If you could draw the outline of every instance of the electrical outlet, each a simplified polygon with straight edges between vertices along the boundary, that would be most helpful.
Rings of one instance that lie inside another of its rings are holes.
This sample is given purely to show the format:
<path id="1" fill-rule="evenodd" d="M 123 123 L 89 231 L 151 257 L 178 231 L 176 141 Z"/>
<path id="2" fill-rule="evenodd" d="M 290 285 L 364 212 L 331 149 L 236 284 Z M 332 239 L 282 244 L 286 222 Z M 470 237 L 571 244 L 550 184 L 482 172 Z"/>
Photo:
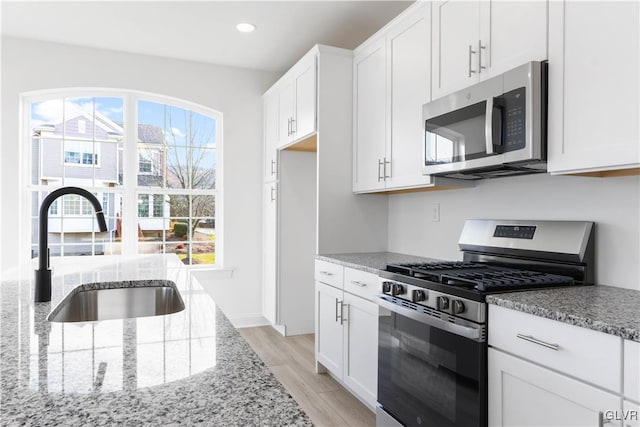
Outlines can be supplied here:
<path id="1" fill-rule="evenodd" d="M 440 207 L 439 203 L 435 203 L 431 204 L 431 221 L 434 222 L 439 222 L 440 220 Z"/>

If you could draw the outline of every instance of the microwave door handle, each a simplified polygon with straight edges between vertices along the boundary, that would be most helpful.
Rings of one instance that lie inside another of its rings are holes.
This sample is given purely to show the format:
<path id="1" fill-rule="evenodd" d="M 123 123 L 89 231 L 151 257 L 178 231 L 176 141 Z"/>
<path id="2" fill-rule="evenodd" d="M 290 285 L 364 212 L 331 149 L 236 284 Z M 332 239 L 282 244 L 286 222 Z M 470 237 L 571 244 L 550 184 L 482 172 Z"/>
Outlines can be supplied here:
<path id="1" fill-rule="evenodd" d="M 494 154 L 493 133 L 493 127 L 494 97 L 489 97 L 486 102 L 485 125 L 486 152 L 489 155 Z"/>

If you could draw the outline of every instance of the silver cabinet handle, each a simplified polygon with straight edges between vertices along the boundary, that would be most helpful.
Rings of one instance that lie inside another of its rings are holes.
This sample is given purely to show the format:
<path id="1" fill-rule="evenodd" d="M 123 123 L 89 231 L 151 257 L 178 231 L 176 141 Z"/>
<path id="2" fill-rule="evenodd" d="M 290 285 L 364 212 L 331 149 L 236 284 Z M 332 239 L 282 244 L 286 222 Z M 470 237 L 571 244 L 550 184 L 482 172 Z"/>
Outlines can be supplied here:
<path id="1" fill-rule="evenodd" d="M 487 46 L 483 46 L 481 40 L 479 40 L 478 45 L 478 74 L 480 74 L 484 68 L 485 70 L 486 68 L 486 67 L 482 65 L 482 50 L 487 48 L 485 47 Z"/>
<path id="2" fill-rule="evenodd" d="M 291 133 L 292 135 L 296 133 L 297 133 L 297 122 L 292 116 L 291 121 Z"/>
<path id="3" fill-rule="evenodd" d="M 386 179 L 391 177 L 391 171 L 388 176 L 387 173 L 387 164 L 389 164 L 389 170 L 391 170 L 391 166 L 390 161 L 387 160 L 385 156 L 384 161 L 384 179 L 386 182 Z"/>
<path id="4" fill-rule="evenodd" d="M 291 136 L 292 134 L 291 128 L 292 128 L 291 118 L 288 118 L 288 136 Z"/>
<path id="5" fill-rule="evenodd" d="M 341 301 L 340 304 L 341 309 L 340 314 L 340 324 L 342 325 L 348 320 L 344 315 L 344 309 L 345 305 L 347 307 L 347 311 L 349 311 L 349 305 L 347 304 L 343 304 L 343 301 Z"/>
<path id="6" fill-rule="evenodd" d="M 610 424 L 612 420 L 604 417 L 604 414 L 601 410 L 598 415 L 598 427 L 602 427 L 606 424 Z"/>
<path id="7" fill-rule="evenodd" d="M 471 77 L 471 75 L 477 72 L 474 70 L 472 70 L 472 54 L 474 54 L 478 52 L 474 51 L 472 45 L 469 45 L 468 56 L 468 77 Z"/>
<path id="8" fill-rule="evenodd" d="M 320 271 L 319 273 L 323 275 L 329 276 L 333 276 L 333 273 L 326 271 Z"/>
<path id="9" fill-rule="evenodd" d="M 275 200 L 275 189 L 276 191 L 275 187 L 272 186 L 270 192 L 270 198 L 271 202 L 274 202 Z"/>
<path id="10" fill-rule="evenodd" d="M 378 159 L 378 182 L 379 182 L 384 178 L 381 175 L 381 166 L 383 166 L 383 161 L 380 159 Z"/>
<path id="11" fill-rule="evenodd" d="M 534 337 L 529 335 L 517 334 L 516 337 L 523 340 L 542 346 L 551 349 L 557 352 L 560 348 L 558 344 L 554 344 L 545 342 L 535 338 Z"/>
<path id="12" fill-rule="evenodd" d="M 274 160 L 272 160 L 271 163 L 271 175 L 273 176 L 275 173 L 274 166 L 276 165 L 276 161 Z"/>
<path id="13" fill-rule="evenodd" d="M 357 281 L 351 281 L 352 284 L 360 287 L 366 287 L 367 285 L 368 284 Z"/>
<path id="14" fill-rule="evenodd" d="M 335 300 L 335 320 L 337 323 L 340 318 L 341 320 L 342 310 L 342 301 L 340 301 L 337 297 Z M 338 306 L 340 303 L 340 316 L 338 313 Z M 342 324 L 342 321 L 341 322 Z"/>

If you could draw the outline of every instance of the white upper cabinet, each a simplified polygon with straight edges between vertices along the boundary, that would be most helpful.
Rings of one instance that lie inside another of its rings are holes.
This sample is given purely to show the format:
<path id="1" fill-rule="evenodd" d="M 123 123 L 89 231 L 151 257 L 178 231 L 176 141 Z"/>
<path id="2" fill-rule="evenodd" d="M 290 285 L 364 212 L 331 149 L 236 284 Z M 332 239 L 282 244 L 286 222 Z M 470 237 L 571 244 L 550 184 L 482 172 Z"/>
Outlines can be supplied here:
<path id="1" fill-rule="evenodd" d="M 317 86 L 316 81 L 316 56 L 312 55 L 297 64 L 293 71 L 293 76 L 295 92 L 295 114 L 292 129 L 293 135 L 296 140 L 304 137 L 316 131 L 316 90 Z"/>
<path id="2" fill-rule="evenodd" d="M 432 78 L 433 98 L 435 99 L 476 82 L 478 78 L 478 45 L 480 41 L 480 1 L 462 1 L 448 0 L 446 1 L 435 1 L 432 6 L 433 18 L 433 40 L 432 47 L 433 57 Z"/>
<path id="3" fill-rule="evenodd" d="M 430 48 L 429 44 L 430 34 L 430 8 L 425 5 L 409 16 L 395 24 L 389 30 L 386 39 L 389 78 L 387 112 L 388 123 L 387 128 L 386 161 L 388 161 L 386 173 L 386 186 L 390 188 L 399 188 L 431 183 L 431 176 L 422 175 L 423 136 L 422 123 L 422 105 L 430 101 Z"/>
<path id="4" fill-rule="evenodd" d="M 266 182 L 277 178 L 277 148 L 279 135 L 278 131 L 279 117 L 279 94 L 271 92 L 265 95 L 263 99 L 264 141 L 264 169 L 263 177 Z"/>
<path id="5" fill-rule="evenodd" d="M 543 61 L 548 59 L 547 41 L 548 37 L 548 1 L 480 1 L 480 8 L 481 17 L 480 24 L 480 41 L 484 47 L 479 54 L 480 68 L 480 77 L 485 78 L 494 76 L 531 61 Z"/>
<path id="6" fill-rule="evenodd" d="M 543 1 L 469 1 L 446 0 L 433 2 L 433 41 L 432 45 L 433 57 L 432 78 L 433 100 L 482 80 L 499 74 L 530 61 L 541 61 L 547 59 L 547 17 L 548 3 Z"/>
<path id="7" fill-rule="evenodd" d="M 385 117 L 386 76 L 385 61 L 386 51 L 384 37 L 382 39 L 355 54 L 354 61 L 354 152 L 353 189 L 357 192 L 384 189 L 384 174 L 386 122 Z"/>
<path id="8" fill-rule="evenodd" d="M 302 58 L 283 78 L 278 86 L 279 100 L 279 130 L 278 147 L 280 148 L 305 137 L 316 131 L 316 89 L 317 85 L 316 62 L 316 55 L 314 51 Z"/>
<path id="9" fill-rule="evenodd" d="M 422 173 L 423 144 L 424 138 L 422 126 L 422 106 L 431 100 L 430 87 L 431 78 L 430 51 L 430 3 L 417 3 L 362 46 L 357 49 L 354 56 L 354 159 L 353 192 L 385 191 L 432 186 L 435 181 L 429 176 Z"/>
<path id="10" fill-rule="evenodd" d="M 637 1 L 623 2 L 567 2 L 550 2 L 549 17 L 549 105 L 548 170 L 552 173 L 575 173 L 637 168 L 640 164 L 639 101 L 640 5 Z"/>
<path id="11" fill-rule="evenodd" d="M 277 89 L 279 110 L 278 123 L 278 142 L 277 146 L 280 147 L 287 145 L 292 139 L 292 124 L 294 108 L 294 82 L 290 79 L 285 79 Z"/>

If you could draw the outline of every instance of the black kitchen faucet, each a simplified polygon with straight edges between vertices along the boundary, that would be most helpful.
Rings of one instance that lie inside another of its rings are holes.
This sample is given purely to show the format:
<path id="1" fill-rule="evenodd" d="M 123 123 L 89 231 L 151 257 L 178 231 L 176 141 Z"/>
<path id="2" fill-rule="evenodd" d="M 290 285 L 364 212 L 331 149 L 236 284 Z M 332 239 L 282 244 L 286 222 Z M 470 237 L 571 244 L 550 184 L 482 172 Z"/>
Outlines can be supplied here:
<path id="1" fill-rule="evenodd" d="M 101 232 L 106 232 L 107 228 L 101 204 L 93 194 L 84 189 L 76 187 L 63 187 L 53 191 L 46 196 L 42 203 L 39 213 L 39 268 L 35 272 L 35 283 L 34 302 L 46 302 L 51 301 L 51 272 L 49 262 L 48 235 L 48 211 L 50 206 L 58 197 L 69 194 L 74 194 L 82 196 L 92 204 L 96 213 L 99 228 Z"/>

